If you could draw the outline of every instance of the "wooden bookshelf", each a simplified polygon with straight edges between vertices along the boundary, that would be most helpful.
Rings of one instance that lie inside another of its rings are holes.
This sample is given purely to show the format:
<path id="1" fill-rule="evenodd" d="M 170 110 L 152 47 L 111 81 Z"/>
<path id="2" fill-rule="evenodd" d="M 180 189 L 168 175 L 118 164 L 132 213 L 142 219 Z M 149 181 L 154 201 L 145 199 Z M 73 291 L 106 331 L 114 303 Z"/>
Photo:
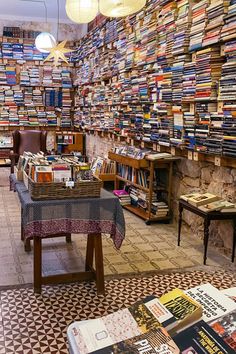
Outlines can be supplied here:
<path id="1" fill-rule="evenodd" d="M 170 221 L 171 217 L 171 190 L 172 180 L 173 162 L 179 158 L 174 157 L 169 159 L 164 159 L 152 161 L 144 159 L 140 160 L 130 157 L 123 156 L 109 151 L 109 158 L 115 161 L 116 165 L 115 185 L 115 189 L 120 189 L 120 184 L 122 181 L 125 185 L 134 187 L 138 190 L 143 191 L 146 195 L 146 199 L 147 207 L 148 208 L 144 209 L 138 206 L 132 205 L 124 205 L 124 208 L 132 212 L 136 215 L 142 218 L 148 225 L 152 222 L 159 221 L 166 222 Z M 131 169 L 147 172 L 149 177 L 148 178 L 148 187 L 123 177 L 118 174 L 119 164 L 123 166 L 133 167 Z M 160 198 L 165 201 L 168 208 L 168 212 L 166 216 L 162 216 L 154 215 L 152 211 L 153 195 L 154 197 L 155 193 L 160 193 L 164 195 Z M 161 170 L 165 170 L 166 174 L 165 187 L 157 185 L 156 176 L 156 172 Z"/>

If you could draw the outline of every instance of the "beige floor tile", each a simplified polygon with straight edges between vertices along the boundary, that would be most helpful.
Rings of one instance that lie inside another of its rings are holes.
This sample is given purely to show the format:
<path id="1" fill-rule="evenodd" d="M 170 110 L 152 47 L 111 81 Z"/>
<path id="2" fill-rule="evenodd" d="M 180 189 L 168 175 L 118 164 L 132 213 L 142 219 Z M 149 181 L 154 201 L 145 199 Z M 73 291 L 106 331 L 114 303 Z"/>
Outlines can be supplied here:
<path id="1" fill-rule="evenodd" d="M 145 262 L 147 259 L 147 257 L 144 257 L 143 254 L 139 253 L 130 253 L 125 256 L 128 258 L 129 262 L 133 263 L 134 262 Z"/>
<path id="2" fill-rule="evenodd" d="M 164 259 L 167 257 L 165 256 L 158 251 L 148 251 L 144 254 L 151 260 L 160 259 Z"/>
<path id="3" fill-rule="evenodd" d="M 140 243 L 145 243 L 146 240 L 140 236 L 135 235 L 134 237 L 130 238 L 135 246 L 137 244 Z"/>
<path id="4" fill-rule="evenodd" d="M 136 267 L 137 267 L 140 272 L 154 271 L 155 270 L 159 268 L 159 267 L 155 265 L 150 262 L 146 261 L 148 262 L 142 262 L 134 263 Z"/>
<path id="5" fill-rule="evenodd" d="M 118 255 L 107 255 L 104 257 L 107 261 L 108 262 L 115 265 L 115 264 L 120 263 L 128 262 L 126 261 L 127 260 L 123 258 L 121 254 L 116 254 Z"/>
<path id="6" fill-rule="evenodd" d="M 181 258 L 175 258 L 171 259 L 171 261 L 181 268 L 191 267 L 195 265 L 196 265 L 196 261 L 195 263 L 192 258 L 188 259 L 184 258 L 185 259 Z"/>
<path id="7" fill-rule="evenodd" d="M 137 246 L 128 245 L 124 245 L 124 247 L 122 244 L 122 247 L 121 252 L 125 254 L 128 253 L 133 253 L 137 251 L 136 247 L 137 248 L 139 248 L 138 245 L 140 244 L 135 245 Z"/>
<path id="8" fill-rule="evenodd" d="M 154 242 L 152 243 L 160 242 L 164 242 L 165 240 L 165 239 L 162 235 L 158 235 L 154 233 L 150 234 L 143 234 L 142 237 L 149 242 Z"/>
<path id="9" fill-rule="evenodd" d="M 176 265 L 171 262 L 171 261 L 167 259 L 167 260 L 153 261 L 160 270 L 173 269 L 177 268 L 176 267 Z"/>
<path id="10" fill-rule="evenodd" d="M 121 264 L 114 264 L 114 269 L 116 270 L 117 274 L 133 273 L 135 269 L 136 268 L 132 268 L 131 264 L 125 263 Z"/>
<path id="11" fill-rule="evenodd" d="M 186 258 L 186 255 L 182 253 L 183 252 L 177 250 L 174 248 L 173 248 L 169 250 L 162 250 L 161 253 L 167 257 L 165 258 L 173 259 L 171 258 L 176 258 L 178 257 L 184 259 L 182 258 Z"/>
<path id="12" fill-rule="evenodd" d="M 146 253 L 144 252 L 155 250 L 156 248 L 153 242 L 153 244 L 146 243 L 144 244 L 136 244 L 135 247 L 140 250 L 140 252 Z"/>
<path id="13" fill-rule="evenodd" d="M 173 244 L 166 242 L 158 242 L 157 245 L 157 249 L 160 250 L 172 249 L 173 248 Z"/>

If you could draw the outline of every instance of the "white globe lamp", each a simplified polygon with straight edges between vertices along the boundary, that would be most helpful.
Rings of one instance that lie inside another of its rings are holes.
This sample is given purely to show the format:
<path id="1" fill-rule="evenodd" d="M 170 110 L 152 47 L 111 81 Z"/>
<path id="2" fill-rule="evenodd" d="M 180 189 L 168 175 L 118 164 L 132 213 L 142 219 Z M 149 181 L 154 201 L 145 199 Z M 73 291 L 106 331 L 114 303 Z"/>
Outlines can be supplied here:
<path id="1" fill-rule="evenodd" d="M 66 13 L 70 20 L 77 23 L 88 23 L 92 21 L 96 16 L 98 12 L 98 0 L 66 0 Z"/>
<path id="2" fill-rule="evenodd" d="M 38 50 L 43 53 L 49 53 L 52 48 L 56 46 L 56 40 L 53 35 L 47 32 L 42 32 L 36 37 L 35 41 L 35 45 Z"/>
<path id="3" fill-rule="evenodd" d="M 100 11 L 104 16 L 111 17 L 123 17 L 128 16 L 135 13 L 139 11 L 145 6 L 146 2 L 146 0 L 100 0 Z"/>

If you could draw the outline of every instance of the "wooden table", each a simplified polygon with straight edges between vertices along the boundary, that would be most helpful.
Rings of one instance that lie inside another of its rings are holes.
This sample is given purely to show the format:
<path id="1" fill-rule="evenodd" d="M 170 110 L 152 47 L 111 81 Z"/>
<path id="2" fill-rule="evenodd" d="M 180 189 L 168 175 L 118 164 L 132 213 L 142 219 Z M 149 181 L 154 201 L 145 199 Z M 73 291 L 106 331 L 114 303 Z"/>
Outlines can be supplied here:
<path id="1" fill-rule="evenodd" d="M 84 198 L 41 201 L 33 201 L 30 196 L 28 191 L 22 182 L 16 181 L 12 175 L 10 180 L 18 194 L 22 210 L 21 226 L 23 231 L 23 240 L 28 240 L 33 239 L 34 245 L 34 291 L 40 294 L 43 284 L 48 284 L 81 281 L 95 279 L 97 287 L 98 294 L 104 294 L 105 290 L 104 283 L 103 257 L 102 246 L 102 233 L 110 234 L 116 248 L 119 249 L 125 236 L 125 224 L 123 211 L 118 198 L 112 194 L 104 190 L 101 191 L 101 197 L 97 198 Z M 42 239 L 50 237 L 58 237 L 58 235 L 68 235 L 72 233 L 74 234 L 78 233 L 87 234 L 87 245 L 85 267 L 85 272 L 60 274 L 48 276 L 42 276 Z M 95 270 L 93 267 L 93 261 L 95 257 Z"/>
<path id="2" fill-rule="evenodd" d="M 204 255 L 203 260 L 204 266 L 206 263 L 207 256 L 207 252 L 209 237 L 209 230 L 210 222 L 213 220 L 233 220 L 233 224 L 234 230 L 233 237 L 232 260 L 233 263 L 234 261 L 235 254 L 236 238 L 236 212 L 225 212 L 223 213 L 220 211 L 205 212 L 185 201 L 181 199 L 179 201 L 179 208 L 178 231 L 178 246 L 180 246 L 181 231 L 182 221 L 182 213 L 184 209 L 185 209 L 203 218 L 204 220 Z"/>

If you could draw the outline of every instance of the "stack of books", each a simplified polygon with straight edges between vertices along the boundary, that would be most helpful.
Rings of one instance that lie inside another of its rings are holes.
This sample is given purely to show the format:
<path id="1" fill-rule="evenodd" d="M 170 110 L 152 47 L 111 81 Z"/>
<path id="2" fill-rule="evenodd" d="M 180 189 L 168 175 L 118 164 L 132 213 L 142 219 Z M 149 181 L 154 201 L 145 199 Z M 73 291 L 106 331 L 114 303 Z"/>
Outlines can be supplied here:
<path id="1" fill-rule="evenodd" d="M 231 354 L 235 353 L 235 334 L 236 330 L 235 321 L 236 312 L 235 293 L 236 288 L 226 289 L 221 291 L 207 283 L 184 291 L 177 288 L 172 290 L 158 298 L 152 295 L 146 297 L 129 307 L 99 318 L 72 323 L 67 330 L 70 350 L 70 354 L 108 354 L 117 353 L 128 354 L 149 353 L 188 354 L 200 354 L 213 353 L 213 348 L 216 353 Z"/>
<path id="2" fill-rule="evenodd" d="M 202 0 L 196 4 L 193 5 L 192 10 L 192 24 L 190 32 L 190 40 L 189 49 L 190 51 L 197 50 L 201 48 L 202 48 L 203 40 L 205 31 L 207 15 L 206 13 L 206 9 L 208 5 L 208 0 Z"/>
<path id="3" fill-rule="evenodd" d="M 224 17 L 224 24 L 222 29 L 221 30 L 221 38 L 224 42 L 225 41 L 231 40 L 236 38 L 236 32 L 235 34 L 236 24 L 236 13 L 235 8 L 236 4 L 235 0 L 230 0 L 230 4 L 229 5 L 227 14 Z"/>
<path id="4" fill-rule="evenodd" d="M 120 203 L 122 206 L 129 205 L 130 205 L 131 199 L 129 193 L 122 189 L 120 190 L 114 190 L 113 193 L 115 195 L 119 198 Z"/>

